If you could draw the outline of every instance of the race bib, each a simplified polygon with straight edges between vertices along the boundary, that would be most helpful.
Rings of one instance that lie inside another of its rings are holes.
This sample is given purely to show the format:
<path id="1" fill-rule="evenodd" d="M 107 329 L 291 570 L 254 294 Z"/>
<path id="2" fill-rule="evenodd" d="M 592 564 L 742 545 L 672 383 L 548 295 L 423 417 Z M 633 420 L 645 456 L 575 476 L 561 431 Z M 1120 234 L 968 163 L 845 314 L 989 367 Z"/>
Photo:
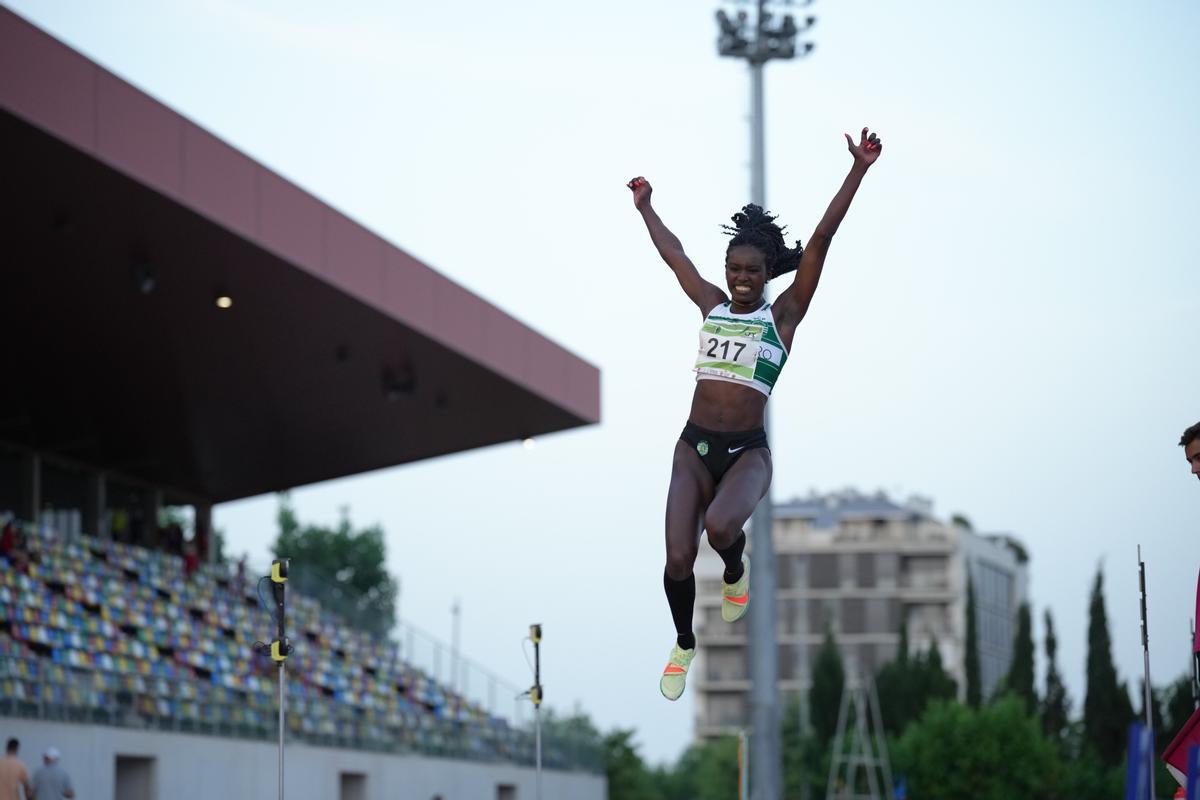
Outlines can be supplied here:
<path id="1" fill-rule="evenodd" d="M 740 323 L 717 321 L 706 321 L 701 330 L 699 340 L 699 349 L 694 371 L 739 380 L 749 381 L 753 379 L 765 326 L 756 322 Z"/>

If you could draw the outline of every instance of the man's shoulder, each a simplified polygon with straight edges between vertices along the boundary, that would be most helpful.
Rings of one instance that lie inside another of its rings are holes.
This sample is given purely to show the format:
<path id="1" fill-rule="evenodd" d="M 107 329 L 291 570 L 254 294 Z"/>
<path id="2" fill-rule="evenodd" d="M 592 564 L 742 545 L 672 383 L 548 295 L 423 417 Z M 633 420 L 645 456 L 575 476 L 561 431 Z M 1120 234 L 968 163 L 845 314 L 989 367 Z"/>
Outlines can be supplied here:
<path id="1" fill-rule="evenodd" d="M 63 772 L 60 764 L 45 764 L 37 768 L 35 775 L 35 777 L 40 776 L 56 777 Z"/>
<path id="2" fill-rule="evenodd" d="M 7 755 L 0 759 L 0 776 L 4 776 L 10 779 L 24 780 L 28 780 L 28 773 L 23 763 L 19 759 Z"/>

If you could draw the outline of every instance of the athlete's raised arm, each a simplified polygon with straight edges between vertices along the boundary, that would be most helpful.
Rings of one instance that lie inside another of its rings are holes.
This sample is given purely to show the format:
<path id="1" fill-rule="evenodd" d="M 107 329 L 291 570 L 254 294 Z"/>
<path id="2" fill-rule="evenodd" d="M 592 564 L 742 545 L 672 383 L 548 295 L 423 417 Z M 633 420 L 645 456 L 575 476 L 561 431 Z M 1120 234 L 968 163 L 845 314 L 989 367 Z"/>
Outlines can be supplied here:
<path id="1" fill-rule="evenodd" d="M 881 156 L 882 142 L 875 133 L 870 133 L 868 128 L 863 128 L 858 144 L 854 143 L 849 134 L 844 134 L 854 161 L 849 172 L 806 245 L 793 283 L 779 295 L 773 306 L 779 325 L 794 328 L 806 314 L 817 287 L 825 259 L 833 237 L 843 219 L 860 184 L 868 169 Z"/>
<path id="2" fill-rule="evenodd" d="M 639 176 L 628 182 L 627 186 L 632 190 L 635 207 L 641 214 L 651 238 L 660 256 L 673 271 L 685 293 L 700 310 L 702 316 L 727 299 L 725 293 L 718 287 L 704 280 L 684 250 L 680 241 L 665 225 L 652 207 L 651 200 L 652 187 L 645 178 Z"/>

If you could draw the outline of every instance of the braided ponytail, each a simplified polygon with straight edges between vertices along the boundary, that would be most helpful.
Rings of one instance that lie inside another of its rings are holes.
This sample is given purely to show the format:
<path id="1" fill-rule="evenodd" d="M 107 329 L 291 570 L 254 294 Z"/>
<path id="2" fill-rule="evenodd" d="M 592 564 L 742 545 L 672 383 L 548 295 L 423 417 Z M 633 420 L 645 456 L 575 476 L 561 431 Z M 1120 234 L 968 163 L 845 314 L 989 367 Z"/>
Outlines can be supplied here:
<path id="1" fill-rule="evenodd" d="M 751 246 L 761 251 L 766 259 L 768 280 L 794 270 L 798 267 L 803 250 L 800 240 L 797 240 L 794 248 L 788 248 L 784 239 L 786 227 L 775 224 L 777 217 L 769 214 L 756 204 L 747 204 L 730 218 L 734 225 L 722 225 L 723 230 L 732 237 L 728 248 L 741 245 Z"/>

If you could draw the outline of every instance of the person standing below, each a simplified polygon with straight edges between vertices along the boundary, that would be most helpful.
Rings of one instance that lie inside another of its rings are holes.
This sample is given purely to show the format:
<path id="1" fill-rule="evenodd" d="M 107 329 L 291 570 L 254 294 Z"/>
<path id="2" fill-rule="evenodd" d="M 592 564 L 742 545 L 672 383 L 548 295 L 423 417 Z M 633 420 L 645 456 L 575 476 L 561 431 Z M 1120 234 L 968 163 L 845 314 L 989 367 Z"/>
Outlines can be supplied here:
<path id="1" fill-rule="evenodd" d="M 1182 435 L 1179 444 L 1184 450 L 1184 454 L 1190 465 L 1192 474 L 1200 480 L 1200 421 L 1185 430 Z"/>
<path id="2" fill-rule="evenodd" d="M 18 758 L 19 742 L 16 738 L 11 738 L 7 741 L 5 755 L 0 761 L 0 800 L 21 800 L 21 796 L 18 792 L 18 787 L 23 788 L 25 800 L 31 800 L 34 796 L 33 791 L 26 768 Z"/>
<path id="3" fill-rule="evenodd" d="M 71 781 L 68 775 L 58 762 L 62 754 L 54 747 L 49 747 L 43 755 L 43 766 L 36 771 L 32 783 L 36 800 L 71 800 L 75 795 Z"/>

